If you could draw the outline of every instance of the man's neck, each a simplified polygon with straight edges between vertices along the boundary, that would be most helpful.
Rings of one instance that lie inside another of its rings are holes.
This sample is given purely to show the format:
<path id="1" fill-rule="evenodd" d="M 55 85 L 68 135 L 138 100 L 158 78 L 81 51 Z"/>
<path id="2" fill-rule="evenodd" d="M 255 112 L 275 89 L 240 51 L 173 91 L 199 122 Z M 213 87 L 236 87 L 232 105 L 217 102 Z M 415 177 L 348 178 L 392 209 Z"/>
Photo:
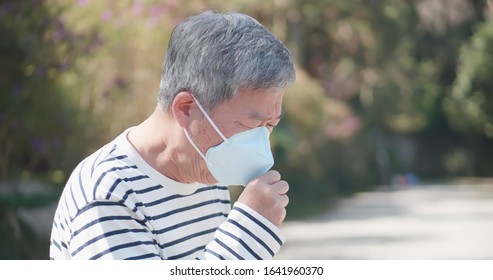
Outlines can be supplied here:
<path id="1" fill-rule="evenodd" d="M 153 168 L 167 177 L 178 182 L 186 183 L 190 182 L 187 175 L 183 173 L 183 169 L 179 167 L 179 146 L 176 140 L 178 137 L 177 133 L 181 131 L 178 125 L 171 116 L 159 107 L 157 107 L 150 117 L 129 132 L 127 136 L 128 140 L 134 147 L 143 159 Z"/>

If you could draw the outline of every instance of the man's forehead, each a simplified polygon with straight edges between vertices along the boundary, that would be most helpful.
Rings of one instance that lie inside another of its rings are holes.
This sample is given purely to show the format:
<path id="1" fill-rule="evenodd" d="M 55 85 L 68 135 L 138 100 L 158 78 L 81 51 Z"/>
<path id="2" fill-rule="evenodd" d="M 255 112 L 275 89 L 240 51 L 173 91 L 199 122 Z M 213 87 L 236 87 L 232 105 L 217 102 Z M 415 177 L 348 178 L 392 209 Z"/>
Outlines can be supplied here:
<path id="1" fill-rule="evenodd" d="M 264 90 L 260 89 L 256 90 L 242 90 L 232 98 L 222 103 L 220 107 L 226 106 L 228 113 L 253 119 L 277 119 L 281 117 L 282 103 L 284 92 L 278 89 L 268 89 Z"/>

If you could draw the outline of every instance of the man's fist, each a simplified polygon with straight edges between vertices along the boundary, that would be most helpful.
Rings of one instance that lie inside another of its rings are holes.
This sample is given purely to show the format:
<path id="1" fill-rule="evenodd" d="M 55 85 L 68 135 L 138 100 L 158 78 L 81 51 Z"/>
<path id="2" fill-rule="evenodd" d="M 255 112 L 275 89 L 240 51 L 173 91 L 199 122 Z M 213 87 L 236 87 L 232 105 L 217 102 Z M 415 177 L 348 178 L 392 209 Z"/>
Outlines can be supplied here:
<path id="1" fill-rule="evenodd" d="M 282 180 L 279 171 L 271 170 L 250 181 L 238 199 L 238 201 L 248 206 L 263 216 L 277 226 L 280 226 L 285 218 L 286 214 L 285 208 L 289 202 L 289 199 L 286 193 L 288 192 L 289 186 L 287 182 Z"/>

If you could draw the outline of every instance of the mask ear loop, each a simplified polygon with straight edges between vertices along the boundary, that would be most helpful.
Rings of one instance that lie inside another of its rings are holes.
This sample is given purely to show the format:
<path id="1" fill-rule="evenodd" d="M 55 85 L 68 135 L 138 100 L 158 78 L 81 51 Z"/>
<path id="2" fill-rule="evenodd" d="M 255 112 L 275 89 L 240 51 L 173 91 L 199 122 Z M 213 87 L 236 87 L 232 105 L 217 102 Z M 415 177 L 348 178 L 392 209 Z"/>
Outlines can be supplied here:
<path id="1" fill-rule="evenodd" d="M 218 128 L 214 122 L 212 120 L 205 110 L 195 97 L 192 94 L 192 97 L 201 111 L 204 115 L 211 125 L 219 135 L 224 141 L 227 141 L 227 139 Z"/>
<path id="2" fill-rule="evenodd" d="M 204 160 L 205 161 L 209 164 L 211 163 L 206 159 L 206 158 L 204 154 L 203 154 L 194 142 L 189 135 L 186 129 L 184 129 L 184 131 L 185 135 L 189 142 L 199 154 Z"/>

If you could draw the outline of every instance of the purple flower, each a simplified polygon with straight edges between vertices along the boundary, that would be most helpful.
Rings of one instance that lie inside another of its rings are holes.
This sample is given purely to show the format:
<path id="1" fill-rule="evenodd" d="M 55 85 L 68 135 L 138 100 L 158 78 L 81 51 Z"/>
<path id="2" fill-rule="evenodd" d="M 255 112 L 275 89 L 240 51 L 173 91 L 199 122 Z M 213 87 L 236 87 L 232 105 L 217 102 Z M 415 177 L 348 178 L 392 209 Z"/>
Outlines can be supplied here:
<path id="1" fill-rule="evenodd" d="M 11 94 L 16 97 L 20 97 L 22 93 L 22 86 L 20 85 L 15 85 L 12 90 Z"/>
<path id="2" fill-rule="evenodd" d="M 156 6 L 158 5 L 154 6 L 150 9 L 150 15 L 153 17 L 159 17 L 163 12 L 164 11 L 162 6 Z"/>
<path id="3" fill-rule="evenodd" d="M 52 143 L 55 147 L 59 147 L 61 144 L 61 140 L 60 136 L 56 135 L 52 137 Z"/>
<path id="4" fill-rule="evenodd" d="M 59 64 L 58 66 L 60 70 L 64 70 L 68 68 L 69 64 L 69 63 L 68 61 L 64 61 L 60 63 Z"/>
<path id="5" fill-rule="evenodd" d="M 101 20 L 105 22 L 108 22 L 112 17 L 112 12 L 110 10 L 106 10 L 101 16 Z"/>
<path id="6" fill-rule="evenodd" d="M 46 76 L 47 71 L 47 67 L 44 65 L 39 65 L 36 69 L 36 75 L 40 77 L 42 77 Z"/>
<path id="7" fill-rule="evenodd" d="M 11 129 L 14 129 L 14 131 L 17 127 L 17 121 L 18 120 L 14 119 L 12 121 L 11 119 L 10 125 Z"/>
<path id="8" fill-rule="evenodd" d="M 87 6 L 89 4 L 90 0 L 78 0 L 78 5 L 81 6 Z"/>
<path id="9" fill-rule="evenodd" d="M 5 10 L 5 12 L 9 13 L 10 12 L 14 9 L 14 4 L 10 3 L 12 2 L 6 2 L 8 3 L 4 3 L 1 8 Z"/>
<path id="10" fill-rule="evenodd" d="M 47 152 L 46 147 L 44 142 L 41 138 L 35 137 L 31 140 L 30 144 L 31 148 L 43 155 L 47 154 Z"/>
<path id="11" fill-rule="evenodd" d="M 138 0 L 134 1 L 134 3 L 132 7 L 132 13 L 135 15 L 139 15 L 141 14 L 143 10 L 143 6 L 144 6 L 141 0 Z"/>

